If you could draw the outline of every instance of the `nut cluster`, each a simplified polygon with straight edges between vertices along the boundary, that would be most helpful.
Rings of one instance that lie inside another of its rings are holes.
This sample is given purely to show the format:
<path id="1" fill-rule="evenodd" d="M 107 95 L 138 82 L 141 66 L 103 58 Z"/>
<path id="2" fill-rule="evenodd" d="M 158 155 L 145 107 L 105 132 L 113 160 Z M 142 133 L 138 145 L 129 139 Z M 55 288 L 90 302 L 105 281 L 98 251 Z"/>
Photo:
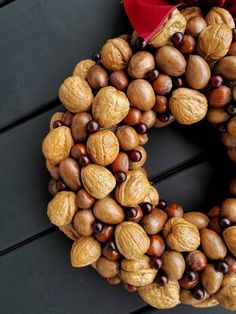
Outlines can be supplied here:
<path id="1" fill-rule="evenodd" d="M 236 163 L 236 31 L 234 21 L 228 11 L 214 6 L 204 18 L 201 9 L 197 7 L 188 7 L 181 11 L 174 10 L 158 32 L 147 43 L 135 34 L 121 36 L 108 40 L 93 58 L 80 61 L 76 66 L 72 75 L 63 82 L 59 91 L 59 97 L 67 112 L 55 112 L 50 121 L 50 131 L 43 142 L 42 148 L 51 177 L 48 187 L 53 198 L 48 205 L 47 213 L 50 221 L 74 241 L 71 250 L 71 262 L 73 267 L 82 267 L 90 265 L 111 284 L 122 283 L 129 292 L 137 291 L 144 301 L 159 309 L 172 308 L 181 302 L 196 307 L 210 307 L 219 304 L 229 310 L 236 310 L 236 178 L 231 181 L 229 197 L 218 206 L 211 208 L 208 215 L 198 212 L 185 212 L 180 204 L 168 204 L 159 198 L 158 192 L 149 182 L 144 166 L 147 156 L 144 145 L 148 140 L 147 130 L 154 126 L 163 127 L 174 121 L 187 125 L 195 123 L 205 118 L 222 133 L 222 142 L 227 147 L 229 157 Z"/>

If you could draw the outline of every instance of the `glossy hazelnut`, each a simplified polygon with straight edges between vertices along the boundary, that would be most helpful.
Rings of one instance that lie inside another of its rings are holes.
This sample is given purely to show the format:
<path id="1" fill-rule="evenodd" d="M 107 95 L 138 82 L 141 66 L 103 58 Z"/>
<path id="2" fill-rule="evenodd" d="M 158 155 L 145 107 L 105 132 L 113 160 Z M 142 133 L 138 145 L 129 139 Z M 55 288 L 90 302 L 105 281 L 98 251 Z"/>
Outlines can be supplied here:
<path id="1" fill-rule="evenodd" d="M 226 111 L 222 108 L 210 108 L 209 110 L 208 108 L 207 116 L 206 116 L 208 121 L 213 124 L 218 124 L 225 123 L 228 119 L 229 121 L 230 115 L 226 113 Z"/>
<path id="2" fill-rule="evenodd" d="M 92 121 L 92 117 L 89 113 L 83 112 L 79 113 L 77 113 L 73 118 L 71 128 L 72 135 L 75 140 L 76 141 L 81 142 L 85 141 L 88 135 L 86 128 L 87 124 L 91 119 Z"/>
<path id="3" fill-rule="evenodd" d="M 138 207 L 134 207 L 127 209 L 126 214 L 126 218 L 128 221 L 132 221 L 137 223 L 141 220 L 143 216 L 143 212 L 141 208 L 137 206 Z"/>
<path id="4" fill-rule="evenodd" d="M 103 254 L 107 259 L 112 260 L 118 260 L 120 257 L 121 256 L 118 250 L 117 249 L 114 241 L 110 241 L 104 246 L 103 250 Z"/>
<path id="5" fill-rule="evenodd" d="M 139 145 L 139 138 L 137 133 L 134 128 L 133 128 L 129 126 L 122 126 L 117 129 L 116 134 L 118 140 L 121 148 L 124 150 L 129 151 L 135 149 L 135 147 Z"/>
<path id="6" fill-rule="evenodd" d="M 109 278 L 113 277 L 118 275 L 119 271 L 119 263 L 116 261 L 112 261 L 102 256 L 97 260 L 96 265 L 96 269 L 97 271 L 102 277 Z"/>
<path id="7" fill-rule="evenodd" d="M 166 211 L 169 217 L 182 217 L 183 215 L 183 207 L 181 205 L 177 204 L 169 204 L 166 209 Z"/>
<path id="8" fill-rule="evenodd" d="M 153 110 L 149 110 L 144 112 L 143 112 L 141 121 L 146 125 L 148 129 L 149 129 L 154 126 L 154 125 L 156 122 L 156 114 Z"/>
<path id="9" fill-rule="evenodd" d="M 236 177 L 232 179 L 230 183 L 230 193 L 234 196 L 236 196 Z M 236 145 L 235 146 L 236 148 Z"/>
<path id="10" fill-rule="evenodd" d="M 141 222 L 142 227 L 143 227 L 147 234 L 152 235 L 156 234 L 161 231 L 167 219 L 167 214 L 161 210 L 160 209 L 156 209 L 154 208 L 151 212 L 151 213 L 145 216 L 144 217 Z"/>
<path id="11" fill-rule="evenodd" d="M 48 184 L 48 190 L 51 195 L 55 196 L 59 191 L 57 185 L 57 181 L 55 179 L 51 179 Z"/>
<path id="12" fill-rule="evenodd" d="M 101 231 L 96 233 L 95 236 L 96 239 L 100 242 L 104 243 L 108 241 L 112 236 L 114 232 L 114 226 L 112 225 L 104 225 Z"/>
<path id="13" fill-rule="evenodd" d="M 147 255 L 156 257 L 160 257 L 163 253 L 165 249 L 165 243 L 162 237 L 158 235 L 152 235 L 150 238 L 150 246 L 147 252 Z"/>
<path id="14" fill-rule="evenodd" d="M 208 216 L 210 219 L 218 217 L 220 213 L 220 207 L 218 206 L 214 206 L 214 208 L 213 206 L 209 212 L 208 211 Z"/>
<path id="15" fill-rule="evenodd" d="M 141 79 L 146 77 L 149 72 L 155 68 L 155 62 L 154 58 L 152 54 L 146 51 L 140 51 L 136 53 L 131 57 L 131 58 L 128 65 L 128 72 L 130 76 L 136 79 Z"/>
<path id="16" fill-rule="evenodd" d="M 186 33 L 194 37 L 195 38 L 197 38 L 202 31 L 207 27 L 207 24 L 203 17 L 195 16 L 197 17 L 192 17 L 192 18 L 188 20 L 186 28 Z"/>
<path id="17" fill-rule="evenodd" d="M 157 112 L 158 113 L 163 113 L 167 111 L 168 107 L 168 101 L 167 97 L 161 95 L 157 95 L 156 98 L 156 102 L 154 108 L 153 106 L 153 110 Z"/>
<path id="18" fill-rule="evenodd" d="M 127 154 L 123 152 L 119 152 L 116 159 L 115 160 L 111 165 L 112 171 L 115 172 L 121 171 L 126 172 L 129 170 L 129 159 Z"/>
<path id="19" fill-rule="evenodd" d="M 180 285 L 185 289 L 192 289 L 198 284 L 199 278 L 198 273 L 196 272 L 191 271 L 187 270 L 184 274 L 182 278 L 179 281 Z"/>
<path id="20" fill-rule="evenodd" d="M 71 154 L 74 159 L 79 159 L 80 156 L 85 155 L 87 154 L 86 145 L 84 144 L 78 143 L 80 144 L 76 144 L 72 147 L 71 152 Z"/>
<path id="21" fill-rule="evenodd" d="M 80 235 L 85 236 L 90 236 L 93 232 L 93 227 L 92 227 L 95 220 L 92 210 L 88 209 L 84 209 L 82 210 L 78 210 L 74 217 L 72 222 L 73 226 L 73 227 Z"/>
<path id="22" fill-rule="evenodd" d="M 116 71 L 112 73 L 111 72 L 110 79 L 110 84 L 120 91 L 124 91 L 127 87 L 129 83 L 129 80 L 127 74 L 123 71 Z"/>
<path id="23" fill-rule="evenodd" d="M 136 108 L 132 107 L 131 107 L 129 111 L 124 120 L 124 121 L 126 124 L 131 126 L 139 124 L 141 122 L 142 114 L 140 110 Z"/>
<path id="24" fill-rule="evenodd" d="M 62 121 L 64 125 L 69 127 L 71 126 L 74 115 L 69 111 L 67 111 L 63 114 Z"/>
<path id="25" fill-rule="evenodd" d="M 207 259 L 206 255 L 202 252 L 198 250 L 196 250 L 187 254 L 186 259 L 186 265 L 192 269 L 194 271 L 199 271 L 205 268 L 207 264 Z"/>
<path id="26" fill-rule="evenodd" d="M 225 260 L 225 261 L 228 265 L 228 273 L 232 273 L 236 272 L 236 259 L 234 257 L 227 255 L 229 256 L 226 256 L 224 260 Z"/>
<path id="27" fill-rule="evenodd" d="M 217 217 L 211 219 L 209 224 L 208 227 L 210 229 L 216 232 L 216 233 L 220 233 L 222 230 L 222 229 L 219 222 L 221 220 Z"/>
<path id="28" fill-rule="evenodd" d="M 213 107 L 218 108 L 225 106 L 228 102 L 229 103 L 232 97 L 231 95 L 231 91 L 229 87 L 223 85 L 219 87 L 215 89 L 214 89 L 209 93 L 208 98 L 209 105 Z"/>
<path id="29" fill-rule="evenodd" d="M 85 189 L 81 189 L 77 192 L 76 199 L 76 204 L 78 207 L 79 208 L 83 209 L 87 209 L 91 208 L 94 203 L 95 200 L 93 196 L 88 193 Z"/>
<path id="30" fill-rule="evenodd" d="M 168 94 L 171 90 L 173 86 L 171 77 L 165 74 L 160 74 L 156 80 L 154 81 L 152 85 L 154 90 L 156 94 L 160 95 L 164 95 Z"/>
<path id="31" fill-rule="evenodd" d="M 180 52 L 183 54 L 192 54 L 194 51 L 196 46 L 196 42 L 194 38 L 190 35 L 185 35 L 182 43 L 180 47 L 179 48 Z"/>
<path id="32" fill-rule="evenodd" d="M 96 89 L 98 89 L 104 87 L 108 85 L 108 74 L 104 68 L 97 64 L 95 64 L 89 68 L 87 75 L 87 80 L 91 88 Z"/>

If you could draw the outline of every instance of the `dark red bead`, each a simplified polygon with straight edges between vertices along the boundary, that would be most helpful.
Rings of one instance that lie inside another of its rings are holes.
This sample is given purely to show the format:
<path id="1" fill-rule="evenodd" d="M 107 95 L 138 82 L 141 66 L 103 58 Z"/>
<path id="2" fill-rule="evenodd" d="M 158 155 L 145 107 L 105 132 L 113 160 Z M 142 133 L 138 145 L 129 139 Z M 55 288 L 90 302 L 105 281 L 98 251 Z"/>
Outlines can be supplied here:
<path id="1" fill-rule="evenodd" d="M 66 190 L 66 186 L 62 181 L 58 181 L 57 183 L 57 187 L 59 191 L 65 191 Z"/>
<path id="2" fill-rule="evenodd" d="M 195 272 L 190 270 L 186 270 L 183 276 L 183 278 L 187 281 L 192 281 L 196 280 L 197 275 L 196 274 Z"/>
<path id="3" fill-rule="evenodd" d="M 129 152 L 129 157 L 131 161 L 136 162 L 140 161 L 142 157 L 142 155 L 140 151 L 136 150 L 133 150 Z"/>
<path id="4" fill-rule="evenodd" d="M 147 202 L 143 202 L 145 203 L 141 203 L 140 206 L 143 211 L 145 214 L 149 214 L 152 210 L 153 207 L 151 203 Z"/>
<path id="5" fill-rule="evenodd" d="M 221 218 L 219 222 L 220 226 L 225 229 L 226 228 L 230 227 L 231 225 L 231 221 L 229 219 L 225 218 Z"/>
<path id="6" fill-rule="evenodd" d="M 219 75 L 215 75 L 211 77 L 210 82 L 210 83 L 213 88 L 217 88 L 221 86 L 223 82 L 223 78 Z"/>
<path id="7" fill-rule="evenodd" d="M 81 155 L 78 160 L 78 164 L 83 167 L 83 166 L 87 166 L 90 162 L 90 160 L 88 156 L 86 155 Z"/>
<path id="8" fill-rule="evenodd" d="M 117 249 L 115 242 L 112 240 L 108 241 L 108 243 L 106 245 L 106 246 L 109 251 L 113 251 Z"/>
<path id="9" fill-rule="evenodd" d="M 161 199 L 160 198 L 158 205 L 156 206 L 160 209 L 165 210 L 167 206 L 167 202 L 165 200 Z"/>
<path id="10" fill-rule="evenodd" d="M 93 224 L 93 227 L 92 225 L 94 233 L 100 233 L 103 229 L 104 225 L 100 222 L 99 221 L 95 221 Z"/>
<path id="11" fill-rule="evenodd" d="M 172 41 L 175 46 L 180 46 L 182 43 L 184 38 L 184 34 L 180 32 L 176 32 L 172 37 Z"/>
<path id="12" fill-rule="evenodd" d="M 135 42 L 135 46 L 139 49 L 144 49 L 147 45 L 147 43 L 143 38 L 139 37 L 138 37 Z"/>
<path id="13" fill-rule="evenodd" d="M 162 274 L 158 275 L 157 275 L 155 279 L 155 281 L 158 285 L 160 287 L 165 287 L 168 282 L 168 277 L 166 275 Z"/>
<path id="14" fill-rule="evenodd" d="M 165 122 L 169 121 L 170 116 L 168 112 L 163 112 L 165 113 L 158 113 L 157 116 L 160 121 L 164 123 Z"/>
<path id="15" fill-rule="evenodd" d="M 160 260 L 162 259 L 157 257 L 158 258 L 153 257 L 155 258 L 152 258 L 152 265 L 155 269 L 160 270 L 163 264 L 162 260 Z"/>
<path id="16" fill-rule="evenodd" d="M 225 133 L 227 130 L 227 126 L 224 124 L 220 124 L 218 127 L 219 132 L 221 133 Z"/>
<path id="17" fill-rule="evenodd" d="M 174 87 L 179 88 L 183 87 L 184 85 L 184 79 L 179 77 L 180 78 L 175 78 L 172 80 L 173 82 Z"/>
<path id="18" fill-rule="evenodd" d="M 233 37 L 233 41 L 236 41 L 236 28 L 234 28 L 233 30 L 232 28 Z"/>
<path id="19" fill-rule="evenodd" d="M 96 62 L 97 62 L 101 57 L 100 53 L 96 53 L 92 56 L 92 60 Z"/>
<path id="20" fill-rule="evenodd" d="M 218 261 L 217 263 L 216 261 L 214 268 L 215 266 L 215 270 L 220 272 L 224 274 L 228 273 L 229 268 L 227 262 L 223 261 Z"/>
<path id="21" fill-rule="evenodd" d="M 144 123 L 140 123 L 136 126 L 136 130 L 138 134 L 143 134 L 147 133 L 148 129 L 147 125 Z"/>
<path id="22" fill-rule="evenodd" d="M 59 127 L 62 126 L 63 126 L 63 122 L 60 120 L 56 120 L 55 122 L 54 120 L 53 127 L 54 129 Z"/>
<path id="23" fill-rule="evenodd" d="M 229 104 L 225 109 L 226 112 L 230 115 L 235 115 L 236 113 L 236 106 L 233 104 Z"/>
<path id="24" fill-rule="evenodd" d="M 138 210 L 134 207 L 130 208 L 126 211 L 126 216 L 127 220 L 128 220 L 132 219 L 136 217 L 138 213 Z"/>
<path id="25" fill-rule="evenodd" d="M 87 124 L 86 126 L 86 130 L 90 133 L 94 133 L 98 131 L 100 128 L 98 123 L 94 120 L 90 120 Z"/>
<path id="26" fill-rule="evenodd" d="M 205 296 L 205 291 L 202 289 L 198 287 L 194 288 L 192 291 L 192 295 L 195 299 L 200 300 L 202 300 Z"/>
<path id="27" fill-rule="evenodd" d="M 148 73 L 148 79 L 152 81 L 153 81 L 158 77 L 159 73 L 160 72 L 156 69 L 153 70 Z"/>
<path id="28" fill-rule="evenodd" d="M 117 171 L 115 174 L 116 181 L 120 183 L 124 182 L 127 178 L 127 174 L 125 172 L 121 171 Z"/>

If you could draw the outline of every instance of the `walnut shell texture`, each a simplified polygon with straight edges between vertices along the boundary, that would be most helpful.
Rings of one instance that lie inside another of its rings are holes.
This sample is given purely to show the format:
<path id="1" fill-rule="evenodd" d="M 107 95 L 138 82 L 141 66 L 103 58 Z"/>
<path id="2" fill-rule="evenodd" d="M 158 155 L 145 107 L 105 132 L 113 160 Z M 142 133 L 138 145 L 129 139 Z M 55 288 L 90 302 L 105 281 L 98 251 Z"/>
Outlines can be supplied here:
<path id="1" fill-rule="evenodd" d="M 87 151 L 92 159 L 95 163 L 100 165 L 105 166 L 112 163 L 116 158 L 119 152 L 119 143 L 117 138 L 112 131 L 108 130 L 102 130 L 90 135 L 87 141 Z"/>
<path id="2" fill-rule="evenodd" d="M 172 113 L 176 119 L 179 123 L 189 125 L 197 122 L 203 119 L 207 112 L 208 107 L 208 103 L 206 97 L 201 93 L 195 90 L 187 88 L 178 88 L 173 92 L 169 102 L 170 109 Z"/>
<path id="3" fill-rule="evenodd" d="M 83 79 L 86 80 L 87 75 L 88 71 L 92 66 L 96 64 L 96 62 L 90 59 L 86 59 L 79 62 L 74 69 L 73 74 L 73 76 L 78 76 Z"/>
<path id="4" fill-rule="evenodd" d="M 200 244 L 200 235 L 198 229 L 192 224 L 188 222 L 184 219 L 179 217 L 174 217 L 170 219 L 169 219 L 165 225 L 163 229 L 163 234 L 166 240 L 167 245 L 172 249 L 178 252 L 188 252 L 196 250 Z"/>
<path id="5" fill-rule="evenodd" d="M 123 270 L 121 270 L 121 276 L 124 282 L 125 282 L 133 286 L 139 287 L 148 285 L 148 284 L 152 283 L 155 278 L 156 274 L 157 274 L 157 270 L 155 269 L 149 268 L 151 269 L 147 269 L 137 270 L 132 272 L 128 272 Z"/>
<path id="6" fill-rule="evenodd" d="M 142 202 L 145 198 L 149 192 L 150 185 L 148 180 L 142 171 L 138 170 L 128 171 L 126 181 L 117 186 L 115 192 L 115 197 L 116 199 L 121 205 L 126 206 L 134 206 Z"/>
<path id="7" fill-rule="evenodd" d="M 102 252 L 100 243 L 91 236 L 86 236 L 88 237 L 82 237 L 74 242 L 71 251 L 71 263 L 73 267 L 84 267 L 90 265 L 98 260 L 101 255 Z"/>
<path id="8" fill-rule="evenodd" d="M 186 8 L 182 10 L 181 9 L 181 14 L 183 15 L 186 20 L 187 21 L 194 17 L 203 17 L 202 11 L 200 7 L 188 7 Z"/>
<path id="9" fill-rule="evenodd" d="M 126 271 L 129 272 L 131 272 L 144 269 L 150 269 L 150 263 L 151 259 L 146 255 L 143 255 L 134 260 L 124 259 L 123 259 L 121 263 L 121 268 Z"/>
<path id="10" fill-rule="evenodd" d="M 179 304 L 181 302 L 179 301 L 180 287 L 178 281 L 169 281 L 165 287 L 159 287 L 156 283 L 152 283 L 143 287 L 140 287 L 138 290 L 140 296 L 145 302 L 154 307 L 158 309 L 167 309 L 172 308 Z"/>
<path id="11" fill-rule="evenodd" d="M 74 113 L 76 113 L 86 111 L 90 109 L 93 99 L 93 94 L 91 89 L 89 85 L 85 80 L 78 76 L 71 76 L 66 79 L 60 87 L 59 92 L 59 97 L 64 106 L 70 111 Z"/>
<path id="12" fill-rule="evenodd" d="M 59 226 L 59 229 L 69 238 L 74 241 L 78 240 L 81 236 L 73 227 L 72 223 L 62 226 Z"/>
<path id="13" fill-rule="evenodd" d="M 63 159 L 68 157 L 70 153 L 71 148 L 74 144 L 70 129 L 71 128 L 69 128 L 65 126 L 61 126 L 61 127 L 54 129 L 48 133 L 44 140 L 42 144 L 42 150 L 45 157 L 49 162 L 53 165 L 59 164 Z"/>
<path id="14" fill-rule="evenodd" d="M 125 93 L 119 91 L 113 87 L 109 86 L 101 89 L 100 90 L 94 99 L 92 109 L 94 118 L 97 120 L 101 127 L 106 128 L 110 128 L 115 125 L 122 121 L 127 114 L 129 110 L 130 106 L 129 101 L 125 94 Z"/>
<path id="15" fill-rule="evenodd" d="M 193 304 L 194 307 L 199 308 L 207 308 L 217 306 L 219 304 L 217 300 L 213 297 L 210 297 L 205 300 L 199 302 L 195 304 Z"/>
<path id="16" fill-rule="evenodd" d="M 236 257 L 236 226 L 232 226 L 232 227 L 226 229 L 223 233 L 223 237 L 226 244 L 228 248 L 235 257 Z"/>
<path id="17" fill-rule="evenodd" d="M 186 21 L 185 19 L 179 11 L 180 10 L 176 9 L 174 10 L 173 10 L 169 17 L 160 30 L 149 40 L 149 44 L 154 47 L 157 48 L 165 45 L 170 44 L 171 40 L 170 40 L 172 35 L 177 32 L 181 32 L 184 33 L 186 28 Z"/>
<path id="18" fill-rule="evenodd" d="M 102 166 L 96 165 L 94 163 L 82 168 L 81 174 L 81 178 L 84 186 L 88 193 L 92 195 L 94 197 L 98 199 L 101 199 L 105 197 L 114 189 L 116 185 L 116 181 L 115 178 L 109 170 Z"/>
<path id="19" fill-rule="evenodd" d="M 73 217 L 77 209 L 75 199 L 76 201 L 76 195 L 74 192 L 62 191 L 58 193 L 57 193 L 53 199 L 49 202 L 47 209 L 47 214 L 51 222 L 55 225 L 60 226 L 64 226 L 71 223 Z"/>
<path id="20" fill-rule="evenodd" d="M 159 194 L 156 188 L 150 184 L 149 192 L 148 193 L 143 201 L 143 202 L 147 202 L 151 203 L 153 207 L 156 207 L 159 201 Z"/>
<path id="21" fill-rule="evenodd" d="M 226 24 L 231 27 L 229 28 L 234 28 L 235 26 L 234 20 L 232 16 L 228 11 L 223 8 L 219 7 L 212 7 L 211 9 L 206 16 L 205 19 L 208 25 L 222 24 Z"/>
<path id="22" fill-rule="evenodd" d="M 128 259 L 133 260 L 134 260 L 146 253 L 149 248 L 150 244 L 150 240 L 143 228 L 138 224 L 133 222 L 128 221 L 130 222 L 123 222 L 116 227 L 115 232 L 115 239 L 117 247 L 119 251 L 122 255 Z"/>
<path id="23" fill-rule="evenodd" d="M 220 305 L 227 309 L 232 311 L 236 311 L 236 273 L 232 273 L 227 275 L 226 275 L 223 281 L 222 287 L 221 288 L 214 296 L 214 298 L 218 301 Z"/>

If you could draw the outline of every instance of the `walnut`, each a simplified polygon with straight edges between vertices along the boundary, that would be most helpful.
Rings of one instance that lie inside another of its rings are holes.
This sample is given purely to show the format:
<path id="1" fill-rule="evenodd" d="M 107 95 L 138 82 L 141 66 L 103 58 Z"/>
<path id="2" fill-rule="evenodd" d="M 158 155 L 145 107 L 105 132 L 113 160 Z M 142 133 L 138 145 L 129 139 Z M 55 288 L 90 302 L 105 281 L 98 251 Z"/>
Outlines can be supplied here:
<path id="1" fill-rule="evenodd" d="M 171 38 L 174 33 L 179 32 L 180 32 L 184 33 L 186 28 L 186 21 L 185 19 L 179 11 L 178 9 L 175 9 L 170 15 L 169 17 L 160 30 L 149 40 L 149 44 L 154 47 L 157 48 L 166 45 L 171 44 Z"/>
<path id="2" fill-rule="evenodd" d="M 184 219 L 179 217 L 173 217 L 168 220 L 163 229 L 163 234 L 166 240 L 167 245 L 172 249 L 178 252 L 188 252 L 196 250 L 200 244 L 200 235 L 198 229 L 192 224 L 188 222 Z"/>
<path id="3" fill-rule="evenodd" d="M 105 197 L 114 189 L 116 185 L 116 181 L 115 178 L 109 170 L 102 166 L 91 164 L 81 169 L 81 178 L 84 186 L 88 193 L 92 195 L 94 197 L 98 199 L 101 199 Z"/>
<path id="4" fill-rule="evenodd" d="M 199 308 L 206 308 L 213 307 L 219 304 L 217 300 L 213 297 L 208 297 L 207 299 L 199 302 L 195 304 L 193 304 L 194 307 Z"/>
<path id="5" fill-rule="evenodd" d="M 62 120 L 62 118 L 64 114 L 63 112 L 55 112 L 52 116 L 50 120 L 50 131 L 54 129 L 53 125 L 55 121 L 60 120 Z"/>
<path id="6" fill-rule="evenodd" d="M 74 69 L 73 74 L 73 76 L 78 76 L 83 79 L 86 80 L 87 75 L 88 71 L 92 66 L 96 64 L 96 62 L 90 59 L 86 59 L 79 62 Z"/>
<path id="7" fill-rule="evenodd" d="M 74 242 L 71 251 L 71 263 L 73 267 L 82 267 L 90 265 L 98 260 L 101 255 L 102 252 L 100 243 L 91 236 L 86 236 L 88 237 L 82 237 Z"/>
<path id="8" fill-rule="evenodd" d="M 63 191 L 58 193 L 57 193 L 53 199 L 49 202 L 47 209 L 47 214 L 51 222 L 55 225 L 59 226 L 63 226 L 68 224 L 71 223 L 73 217 L 77 209 L 76 202 L 75 203 L 76 198 L 76 194 L 73 192 Z"/>
<path id="9" fill-rule="evenodd" d="M 113 71 L 117 71 L 125 69 L 132 55 L 132 50 L 129 44 L 124 39 L 120 38 L 113 38 L 115 39 L 111 39 L 107 40 L 101 50 L 101 57 L 102 63 L 108 70 Z"/>
<path id="10" fill-rule="evenodd" d="M 188 7 L 186 8 L 182 10 L 181 9 L 181 14 L 183 15 L 186 20 L 187 21 L 194 17 L 203 17 L 202 11 L 201 8 L 197 7 Z"/>
<path id="11" fill-rule="evenodd" d="M 70 128 L 69 128 L 65 126 L 61 126 L 49 132 L 47 136 L 45 138 L 42 144 L 42 150 L 45 157 L 49 162 L 53 165 L 59 164 L 63 159 L 68 157 L 70 153 L 71 148 L 74 144 Z"/>
<path id="12" fill-rule="evenodd" d="M 140 287 L 138 290 L 140 296 L 145 302 L 154 307 L 158 309 L 167 309 L 172 308 L 179 304 L 180 303 L 179 299 L 180 287 L 178 281 L 169 281 L 165 287 L 159 287 L 156 283 L 152 283 L 143 287 Z"/>
<path id="13" fill-rule="evenodd" d="M 73 228 L 72 223 L 62 226 L 59 226 L 59 228 L 66 236 L 72 240 L 74 240 L 74 241 L 80 238 L 81 237 L 79 233 Z"/>
<path id="14" fill-rule="evenodd" d="M 223 237 L 226 244 L 231 253 L 236 257 L 236 226 L 232 226 L 232 227 L 226 229 L 223 233 Z"/>
<path id="15" fill-rule="evenodd" d="M 141 255 L 141 256 L 134 260 L 124 259 L 122 260 L 121 264 L 121 268 L 126 271 L 128 272 L 132 272 L 137 270 L 146 269 L 150 269 L 150 261 L 151 261 L 149 257 L 145 255 Z"/>
<path id="16" fill-rule="evenodd" d="M 60 176 L 59 171 L 59 167 L 57 165 L 53 165 L 49 160 L 46 160 L 46 167 L 52 178 L 56 180 L 59 180 Z"/>
<path id="17" fill-rule="evenodd" d="M 220 305 L 229 310 L 236 311 L 236 273 L 232 273 L 227 275 L 226 275 L 223 281 L 221 289 L 214 295 L 214 298 L 218 301 Z"/>
<path id="18" fill-rule="evenodd" d="M 95 163 L 100 165 L 105 166 L 112 163 L 116 158 L 119 152 L 119 143 L 117 138 L 114 134 L 114 133 L 108 130 L 102 130 L 90 135 L 87 142 L 87 151 L 92 159 Z"/>
<path id="19" fill-rule="evenodd" d="M 116 125 L 121 121 L 122 121 L 127 114 L 129 110 L 130 106 L 129 101 L 124 92 L 119 91 L 113 87 L 109 86 L 101 89 L 100 90 L 94 99 L 92 109 L 94 118 L 97 120 L 101 127 L 105 128 L 109 128 Z"/>
<path id="20" fill-rule="evenodd" d="M 223 24 L 227 24 L 230 28 L 234 28 L 235 26 L 234 20 L 231 14 L 226 9 L 219 7 L 212 7 L 211 9 L 206 16 L 205 19 L 208 25 Z"/>
<path id="21" fill-rule="evenodd" d="M 118 202 L 122 205 L 127 207 L 134 206 L 142 202 L 145 198 L 149 191 L 150 185 L 148 180 L 142 171 L 138 170 L 134 170 L 132 171 L 128 171 L 127 173 L 127 177 L 126 181 L 117 186 L 115 192 L 115 197 Z"/>
<path id="22" fill-rule="evenodd" d="M 199 92 L 195 90 L 187 88 L 178 88 L 173 92 L 169 102 L 169 106 L 172 113 L 176 119 L 179 123 L 189 125 L 197 122 L 203 119 L 207 113 L 208 105 L 207 100 L 205 96 Z"/>
<path id="23" fill-rule="evenodd" d="M 74 113 L 76 113 L 86 111 L 90 109 L 93 100 L 93 96 L 92 91 L 89 85 L 85 80 L 78 76 L 71 76 L 66 79 L 60 87 L 59 92 L 59 97 L 64 106 L 70 111 Z"/>
<path id="24" fill-rule="evenodd" d="M 128 222 L 123 222 L 118 225 L 115 230 L 115 239 L 117 247 L 119 251 L 122 255 L 128 259 L 133 260 L 134 260 L 146 253 L 149 248 L 150 244 L 150 240 L 143 228 L 138 224 L 130 221 Z"/>
<path id="25" fill-rule="evenodd" d="M 224 24 L 217 24 L 215 25 L 211 25 L 204 29 L 200 34 L 198 39 L 197 48 L 198 53 L 207 61 L 209 62 L 220 59 L 226 55 L 228 51 L 232 41 L 232 31 L 230 27 L 228 25 Z"/>
<path id="26" fill-rule="evenodd" d="M 156 188 L 150 184 L 149 191 L 145 198 L 144 198 L 143 202 L 147 202 L 151 203 L 153 207 L 157 206 L 157 205 L 159 201 L 159 196 L 158 192 Z"/>

